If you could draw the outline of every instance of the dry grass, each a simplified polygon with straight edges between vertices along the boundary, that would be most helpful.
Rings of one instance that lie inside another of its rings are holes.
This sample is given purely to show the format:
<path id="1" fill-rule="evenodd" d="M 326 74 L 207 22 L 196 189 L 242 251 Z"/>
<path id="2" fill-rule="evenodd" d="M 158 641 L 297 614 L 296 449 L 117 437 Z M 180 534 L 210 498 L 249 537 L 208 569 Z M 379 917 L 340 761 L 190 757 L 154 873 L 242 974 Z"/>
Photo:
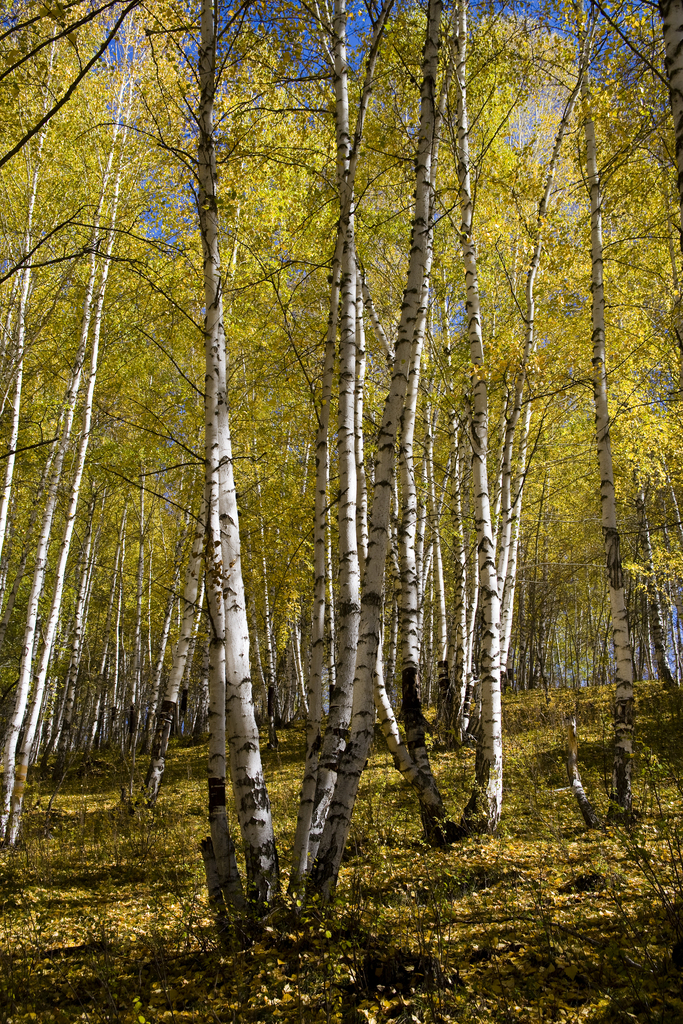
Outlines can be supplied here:
<path id="1" fill-rule="evenodd" d="M 76 766 L 56 800 L 46 836 L 45 813 L 51 786 L 33 777 L 22 846 L 1 853 L 0 1021 L 180 1022 L 259 1022 L 510 1021 L 682 1021 L 683 905 L 681 794 L 683 697 L 647 682 L 639 685 L 635 796 L 639 816 L 634 828 L 587 834 L 565 781 L 563 715 L 577 704 L 576 693 L 552 693 L 549 706 L 540 692 L 505 699 L 505 808 L 499 835 L 433 851 L 422 844 L 416 805 L 378 741 L 365 774 L 336 901 L 323 912 L 314 905 L 297 918 L 283 905 L 246 951 L 220 944 L 206 902 L 199 841 L 205 834 L 205 748 L 174 746 L 158 808 L 129 811 L 118 798 L 127 769 L 110 753 Z M 610 691 L 585 691 L 578 696 L 580 757 L 585 786 L 604 813 L 610 762 Z M 282 864 L 286 868 L 292 841 L 304 741 L 301 729 L 284 730 L 280 754 L 264 753 Z M 433 753 L 433 764 L 455 817 L 471 787 L 473 753 Z"/>

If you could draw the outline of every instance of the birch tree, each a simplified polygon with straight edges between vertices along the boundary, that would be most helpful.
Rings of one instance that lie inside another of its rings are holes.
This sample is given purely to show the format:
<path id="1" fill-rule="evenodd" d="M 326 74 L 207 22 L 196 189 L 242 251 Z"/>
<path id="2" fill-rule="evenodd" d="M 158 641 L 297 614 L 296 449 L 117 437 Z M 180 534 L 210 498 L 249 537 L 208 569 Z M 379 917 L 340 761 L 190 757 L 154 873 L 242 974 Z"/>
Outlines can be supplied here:
<path id="1" fill-rule="evenodd" d="M 467 328 L 472 366 L 471 385 L 471 432 L 474 511 L 477 539 L 480 595 L 483 623 L 480 665 L 482 696 L 482 733 L 477 747 L 476 786 L 463 816 L 463 827 L 483 827 L 494 832 L 500 819 L 502 799 L 502 747 L 500 679 L 500 606 L 487 472 L 489 417 L 488 393 L 483 342 L 476 247 L 474 238 L 467 96 L 467 0 L 461 0 L 458 10 L 458 21 L 454 41 L 456 49 L 457 127 L 457 155 L 461 219 L 460 238 L 465 278 Z"/>
<path id="2" fill-rule="evenodd" d="M 173 662 L 157 717 L 151 748 L 150 759 L 145 781 L 147 799 L 152 806 L 156 802 L 164 771 L 168 745 L 177 707 L 179 689 L 186 669 L 188 654 L 201 611 L 204 585 L 202 570 L 202 556 L 206 530 L 207 516 L 206 498 L 203 497 L 200 511 L 195 523 L 193 538 L 186 569 L 182 601 L 182 615 L 180 631 L 173 657 Z"/>
<path id="3" fill-rule="evenodd" d="M 436 81 L 442 8 L 441 0 L 430 0 L 423 60 L 419 130 L 416 163 L 416 194 L 408 272 L 396 345 L 390 391 L 385 402 L 378 438 L 367 557 L 362 597 L 361 618 L 354 684 L 351 734 L 338 770 L 334 794 L 312 875 L 315 885 L 328 896 L 336 882 L 361 774 L 371 742 L 374 720 L 373 681 L 376 667 L 384 582 L 384 570 L 390 534 L 395 442 L 407 390 L 415 328 L 427 291 L 425 279 L 430 262 L 431 230 L 431 164 L 436 102 Z"/>
<path id="4" fill-rule="evenodd" d="M 360 616 L 360 577 L 358 555 L 357 515 L 356 392 L 357 265 L 354 226 L 354 186 L 366 115 L 371 96 L 375 66 L 387 18 L 394 0 L 384 0 L 374 24 L 353 139 L 350 126 L 345 0 L 335 0 L 332 21 L 326 25 L 332 41 L 329 57 L 335 93 L 336 180 L 340 212 L 337 239 L 339 270 L 333 272 L 333 293 L 338 286 L 341 304 L 339 354 L 340 360 L 338 416 L 338 459 L 340 479 L 340 497 L 338 517 L 339 545 L 339 586 L 337 634 L 339 658 L 336 668 L 336 685 L 330 696 L 330 709 L 317 768 L 317 778 L 306 863 L 310 867 L 315 861 L 336 783 L 339 760 L 344 751 L 353 704 L 354 675 Z M 339 284 L 334 280 L 338 272 Z"/>
<path id="5" fill-rule="evenodd" d="M 632 803 L 631 780 L 633 745 L 633 688 L 632 661 L 617 515 L 608 402 L 608 383 L 606 358 L 605 305 L 603 270 L 602 209 L 601 185 L 598 164 L 595 128 L 590 110 L 591 98 L 587 73 L 582 81 L 582 97 L 586 112 L 584 122 L 587 180 L 590 191 L 592 276 L 591 281 L 592 305 L 593 384 L 602 516 L 602 524 L 609 589 L 613 639 L 616 664 L 616 690 L 614 712 L 615 741 L 612 786 L 614 802 L 623 814 L 630 815 Z"/>
<path id="6" fill-rule="evenodd" d="M 218 227 L 217 183 L 214 129 L 214 104 L 216 88 L 216 12 L 209 0 L 202 0 L 198 60 L 200 99 L 198 118 L 197 203 L 202 243 L 205 313 L 205 439 L 207 506 L 206 553 L 206 593 L 212 633 L 209 669 L 209 812 L 212 840 L 203 847 L 210 895 L 238 905 L 243 897 L 227 823 L 225 785 L 226 715 L 229 731 L 231 779 L 246 856 L 248 896 L 257 907 L 269 901 L 279 889 L 279 872 L 269 801 L 262 770 L 259 743 L 251 691 L 248 630 L 240 554 L 239 524 L 233 473 L 231 437 L 228 414 L 226 349 Z"/>

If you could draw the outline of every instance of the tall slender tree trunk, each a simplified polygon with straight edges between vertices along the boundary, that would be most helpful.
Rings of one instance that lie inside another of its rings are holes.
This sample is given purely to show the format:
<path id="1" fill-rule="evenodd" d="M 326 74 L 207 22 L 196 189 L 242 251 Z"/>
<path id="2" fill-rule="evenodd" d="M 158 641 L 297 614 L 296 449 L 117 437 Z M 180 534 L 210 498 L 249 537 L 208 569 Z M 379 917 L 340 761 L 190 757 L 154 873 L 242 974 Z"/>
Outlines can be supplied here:
<path id="1" fill-rule="evenodd" d="M 238 910 L 244 907 L 243 890 L 237 867 L 234 845 L 229 831 L 226 806 L 226 642 L 223 560 L 219 498 L 221 464 L 224 445 L 221 435 L 227 413 L 225 338 L 223 324 L 222 287 L 218 242 L 218 219 L 213 121 L 215 82 L 216 39 L 213 4 L 208 0 L 202 0 L 200 45 L 198 54 L 201 95 L 199 112 L 198 185 L 197 199 L 203 247 L 205 315 L 204 333 L 205 353 L 205 472 L 206 488 L 205 575 L 210 634 L 208 683 L 209 687 L 208 804 L 210 836 L 201 843 L 210 900 L 220 913 L 226 903 Z"/>
<path id="2" fill-rule="evenodd" d="M 357 526 L 356 370 L 357 356 L 357 264 L 355 244 L 354 182 L 366 113 L 371 94 L 376 60 L 386 21 L 394 0 L 385 0 L 375 20 L 353 141 L 350 132 L 347 50 L 346 0 L 335 0 L 332 27 L 332 73 L 335 96 L 335 124 L 337 151 L 337 183 L 340 210 L 338 240 L 341 244 L 338 433 L 337 442 L 340 489 L 338 517 L 339 589 L 338 605 L 336 686 L 331 691 L 327 725 L 322 742 L 308 845 L 308 865 L 315 861 L 336 783 L 338 766 L 345 748 L 353 705 L 353 691 L 360 616 L 360 581 Z"/>
<path id="3" fill-rule="evenodd" d="M 338 239 L 332 273 L 332 282 L 321 396 L 316 443 L 315 505 L 314 520 L 314 589 L 311 619 L 311 662 L 308 687 L 308 710 L 306 736 L 306 757 L 293 850 L 289 888 L 290 894 L 296 895 L 303 880 L 313 864 L 308 847 L 317 783 L 321 738 L 323 672 L 325 652 L 326 588 L 327 566 L 327 498 L 329 470 L 329 449 L 328 444 L 330 408 L 334 370 L 340 280 L 341 276 L 340 255 L 341 243 Z"/>
<path id="4" fill-rule="evenodd" d="M 484 828 L 492 833 L 498 826 L 502 805 L 502 741 L 500 675 L 500 607 L 487 473 L 489 412 L 478 280 L 477 256 L 473 233 L 466 65 L 467 39 L 467 0 L 460 0 L 456 44 L 458 178 L 460 191 L 462 255 L 465 273 L 467 323 L 472 367 L 471 418 L 471 436 L 473 461 L 474 515 L 476 527 L 483 631 L 480 656 L 480 670 L 482 701 L 482 725 L 477 749 L 475 789 L 465 811 L 463 822 L 465 828 Z"/>
<path id="5" fill-rule="evenodd" d="M 213 120 L 216 83 L 216 42 L 215 7 L 209 0 L 202 0 L 198 66 L 200 91 L 197 201 L 204 261 L 206 383 L 205 388 L 207 512 L 207 602 L 212 625 L 213 656 L 210 661 L 210 717 L 209 804 L 212 829 L 212 849 L 205 843 L 204 852 L 210 894 L 236 902 L 239 898 L 234 853 L 228 830 L 225 801 L 225 724 L 227 716 L 231 780 L 245 853 L 248 897 L 255 912 L 271 899 L 279 889 L 279 873 L 269 800 L 262 769 L 259 741 L 252 696 L 247 615 L 242 574 L 238 516 L 227 400 L 227 361 L 220 260 L 216 162 Z"/>
<path id="6" fill-rule="evenodd" d="M 336 626 L 336 601 L 332 551 L 332 524 L 328 520 L 326 531 L 326 593 L 327 597 L 326 612 L 327 663 L 328 677 L 328 711 L 331 704 L 332 696 L 336 687 L 336 667 L 337 649 Z"/>
<path id="7" fill-rule="evenodd" d="M 66 759 L 71 746 L 73 723 L 73 713 L 77 680 L 83 639 L 85 611 L 88 583 L 88 566 L 92 534 L 92 514 L 94 510 L 94 500 L 91 505 L 81 562 L 80 580 L 74 613 L 74 627 L 72 635 L 70 657 L 64 687 L 65 696 L 55 766 L 53 773 L 53 779 L 58 782 L 63 777 L 66 767 Z"/>
<path id="8" fill-rule="evenodd" d="M 535 316 L 536 310 L 535 284 L 541 263 L 545 225 L 563 141 L 578 98 L 592 40 L 592 32 L 588 32 L 583 42 L 579 59 L 579 72 L 577 82 L 566 102 L 559 124 L 547 169 L 544 190 L 538 205 L 535 232 L 535 242 L 527 273 L 525 292 L 526 303 L 524 344 L 520 366 L 515 379 L 512 407 L 505 426 L 501 475 L 501 509 L 499 529 L 497 570 L 501 612 L 500 664 L 502 677 L 506 678 L 508 653 L 511 632 L 521 511 L 526 470 L 526 455 L 531 416 L 531 403 L 528 399 L 523 422 L 518 461 L 519 469 L 513 481 L 513 450 L 519 421 L 522 413 L 528 366 L 536 348 Z"/>
<path id="9" fill-rule="evenodd" d="M 436 412 L 433 418 L 428 415 L 426 419 L 427 430 L 426 443 L 426 455 L 428 472 L 430 529 L 434 554 L 433 558 L 434 592 L 438 631 L 437 659 L 439 694 L 439 708 L 447 697 L 449 686 L 448 643 L 448 632 L 446 598 L 443 563 L 440 522 L 440 510 L 436 492 L 434 460 L 434 432 L 436 421 Z"/>
<path id="10" fill-rule="evenodd" d="M 416 546 L 418 519 L 417 487 L 413 451 L 424 327 L 424 318 L 416 329 L 407 391 L 401 423 L 399 455 L 402 513 L 398 532 L 401 581 L 400 600 L 401 622 L 402 678 L 402 712 L 405 723 L 408 747 L 414 757 L 417 748 L 424 750 L 424 732 L 420 695 L 419 666 L 421 641 L 419 618 L 421 584 Z M 428 297 L 426 290 L 421 305 L 426 305 Z"/>
<path id="11" fill-rule="evenodd" d="M 26 709 L 32 672 L 33 652 L 35 643 L 40 599 L 43 592 L 53 520 L 56 507 L 63 466 L 70 439 L 85 355 L 92 313 L 97 264 L 97 254 L 95 249 L 90 261 L 89 276 L 85 291 L 79 341 L 67 390 L 62 431 L 53 465 L 41 529 L 36 550 L 32 585 L 28 601 L 23 646 L 14 706 L 9 722 L 5 741 L 2 809 L 0 813 L 0 833 L 4 833 L 8 822 L 16 756 L 17 740 Z M 100 198 L 103 203 L 104 187 Z"/>
<path id="12" fill-rule="evenodd" d="M 374 720 L 373 680 L 376 669 L 383 603 L 384 571 L 390 535 L 395 442 L 405 400 L 414 341 L 415 324 L 422 313 L 422 303 L 427 294 L 425 278 L 430 259 L 432 237 L 431 206 L 431 159 L 436 108 L 435 91 L 442 6 L 441 0 L 430 0 L 424 56 L 416 169 L 416 195 L 407 283 L 405 288 L 390 391 L 385 403 L 378 439 L 367 557 L 363 590 L 350 737 L 339 766 L 334 794 L 312 875 L 314 883 L 328 897 L 336 882 L 360 779 L 372 739 Z"/>
<path id="13" fill-rule="evenodd" d="M 265 677 L 267 696 L 268 749 L 274 750 L 278 748 L 279 744 L 277 733 L 276 713 L 277 691 L 277 677 L 275 639 L 269 593 L 269 581 L 266 554 L 266 539 L 261 502 L 261 490 L 258 475 L 256 479 L 257 493 L 259 504 L 259 523 L 261 542 L 261 559 L 263 578 L 264 624 L 266 656 Z"/>
<path id="14" fill-rule="evenodd" d="M 501 671 L 506 673 L 512 632 L 514 604 L 516 586 L 519 543 L 521 528 L 521 516 L 524 487 L 526 478 L 528 442 L 532 412 L 531 402 L 528 401 L 522 426 L 517 461 L 517 468 L 512 485 L 513 499 L 508 518 L 509 541 L 507 558 L 502 565 L 499 560 L 499 570 L 505 573 L 502 589 L 501 634 L 501 650 L 500 655 Z"/>
<path id="15" fill-rule="evenodd" d="M 666 653 L 665 632 L 663 622 L 661 605 L 656 580 L 648 516 L 647 515 L 645 488 L 641 482 L 636 495 L 636 506 L 639 516 L 646 575 L 647 604 L 649 616 L 650 632 L 655 652 L 658 679 L 663 682 L 667 688 L 673 687 L 674 683 Z"/>
<path id="16" fill-rule="evenodd" d="M 173 662 L 158 715 L 151 750 L 150 761 L 146 775 L 145 784 L 148 802 L 153 806 L 156 801 L 164 772 L 168 745 L 177 707 L 178 695 L 188 659 L 188 654 L 200 615 L 204 590 L 202 572 L 202 554 L 207 524 L 207 513 L 206 498 L 204 494 L 199 514 L 195 522 L 194 533 L 186 570 L 182 601 L 182 616 L 178 640 L 174 652 Z"/>
<path id="17" fill-rule="evenodd" d="M 356 286 L 356 259 L 354 229 L 353 182 L 348 180 L 352 140 L 350 135 L 345 0 L 335 0 L 333 24 L 333 77 L 335 97 L 335 121 L 337 152 L 337 183 L 340 207 L 339 230 L 341 242 L 340 295 L 339 388 L 337 437 L 337 456 L 340 488 L 338 510 L 338 586 L 337 623 L 338 659 L 336 669 L 336 687 L 331 694 L 327 727 L 323 738 L 309 839 L 310 860 L 315 858 L 335 786 L 338 764 L 345 746 L 352 707 L 354 673 L 360 611 L 360 582 L 357 528 L 357 481 L 355 419 L 356 393 L 356 329 L 357 325 Z"/>
<path id="18" fill-rule="evenodd" d="M 145 476 L 141 466 L 140 507 L 137 571 L 136 576 L 136 612 L 133 643 L 133 658 L 131 670 L 131 695 L 129 715 L 128 742 L 130 753 L 130 767 L 128 793 L 129 800 L 133 799 L 137 745 L 140 713 L 143 705 L 143 661 L 142 638 L 142 612 L 144 589 L 145 539 L 146 535 L 145 510 Z"/>
<path id="19" fill-rule="evenodd" d="M 170 633 L 173 610 L 175 604 L 180 576 L 182 552 L 187 535 L 187 526 L 180 531 L 175 550 L 173 578 L 169 590 L 153 679 L 141 750 L 141 754 L 151 754 L 152 739 L 158 714 L 157 708 L 161 689 L 161 681 L 166 650 Z"/>
<path id="20" fill-rule="evenodd" d="M 26 317 L 32 277 L 30 261 L 20 276 L 19 293 L 13 356 L 15 381 L 12 411 L 12 421 L 6 457 L 4 486 L 0 495 L 0 559 L 3 549 L 12 489 L 16 452 L 18 441 L 23 380 L 23 366 L 26 331 Z M 22 246 L 23 254 L 27 255 L 31 248 L 34 213 L 40 174 L 40 164 L 46 133 L 44 129 L 38 137 L 28 200 L 26 226 Z M 50 50 L 49 66 L 51 75 L 54 52 L 54 43 Z M 49 92 L 46 86 L 45 96 Z"/>
<path id="21" fill-rule="evenodd" d="M 364 395 L 366 364 L 366 353 L 363 297 L 361 277 L 358 267 L 356 267 L 356 357 L 355 380 L 355 408 L 354 419 L 356 471 L 357 483 L 357 545 L 359 565 L 359 574 L 361 581 L 364 572 L 367 549 L 368 534 L 367 519 L 368 508 L 367 501 L 367 486 L 364 449 Z"/>
<path id="22" fill-rule="evenodd" d="M 602 530 L 604 539 L 616 667 L 616 689 L 614 713 L 615 742 L 613 772 L 613 800 L 625 815 L 630 815 L 632 804 L 631 779 L 631 765 L 633 750 L 633 692 L 632 659 L 617 519 L 608 406 L 603 271 L 602 222 L 602 200 L 594 123 L 589 113 L 584 122 L 587 170 L 591 210 L 593 382 L 602 515 Z M 582 83 L 582 96 L 587 106 L 591 102 L 587 74 Z"/>
<path id="23" fill-rule="evenodd" d="M 15 605 L 18 592 L 26 571 L 26 566 L 31 548 L 33 533 L 41 511 L 42 501 L 50 480 L 55 457 L 59 449 L 53 442 L 50 446 L 47 459 L 44 466 L 40 481 L 36 490 L 33 504 L 23 540 L 21 557 L 0 623 L 0 651 L 2 650 L 7 631 Z M 60 416 L 57 432 L 59 433 L 62 421 Z"/>
<path id="24" fill-rule="evenodd" d="M 51 609 L 43 634 L 43 649 L 34 682 L 32 702 L 16 764 L 10 841 L 14 841 L 18 832 L 25 781 L 33 743 L 39 724 L 43 701 L 43 695 L 62 603 L 63 589 L 88 449 L 91 434 L 94 394 L 99 361 L 99 347 L 103 309 L 110 263 L 115 237 L 115 227 L 121 178 L 120 167 L 115 182 L 108 234 L 104 252 L 105 261 L 96 295 L 90 363 L 83 408 L 79 444 L 62 541 L 54 573 L 53 596 Z M 114 155 L 114 146 L 118 133 L 116 129 L 104 177 L 105 186 L 110 176 Z M 88 529 L 91 529 L 91 521 L 94 511 L 94 498 L 89 513 Z"/>

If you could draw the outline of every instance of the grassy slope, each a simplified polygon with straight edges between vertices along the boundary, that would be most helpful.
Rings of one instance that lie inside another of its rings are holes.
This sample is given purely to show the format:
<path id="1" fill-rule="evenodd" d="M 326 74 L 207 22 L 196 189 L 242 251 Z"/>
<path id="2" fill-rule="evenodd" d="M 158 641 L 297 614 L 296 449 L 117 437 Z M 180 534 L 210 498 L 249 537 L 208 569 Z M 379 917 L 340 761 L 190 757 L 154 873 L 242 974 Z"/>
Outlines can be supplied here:
<path id="1" fill-rule="evenodd" d="M 314 906 L 297 920 L 280 910 L 246 952 L 220 945 L 207 907 L 199 842 L 205 834 L 205 747 L 173 747 L 158 809 L 129 812 L 118 800 L 126 769 L 112 754 L 100 754 L 73 770 L 55 801 L 46 838 L 45 815 L 51 784 L 34 777 L 28 796 L 30 811 L 21 848 L 0 853 L 0 1021 L 183 1022 L 234 1022 L 511 1021 L 682 1021 L 683 889 L 681 798 L 683 791 L 683 693 L 665 694 L 656 683 L 638 684 L 636 802 L 640 816 L 634 829 L 587 834 L 571 794 L 565 789 L 563 713 L 575 707 L 575 693 L 554 692 L 548 707 L 541 692 L 505 699 L 505 805 L 500 834 L 436 851 L 422 845 L 416 805 L 379 742 L 365 774 L 336 902 L 323 914 Z M 578 698 L 580 756 L 584 786 L 605 812 L 605 778 L 610 770 L 610 690 L 583 691 Z M 304 740 L 301 728 L 283 731 L 280 754 L 264 754 L 283 866 L 287 864 L 293 834 Z M 473 754 L 433 752 L 433 764 L 455 817 L 471 786 Z"/>

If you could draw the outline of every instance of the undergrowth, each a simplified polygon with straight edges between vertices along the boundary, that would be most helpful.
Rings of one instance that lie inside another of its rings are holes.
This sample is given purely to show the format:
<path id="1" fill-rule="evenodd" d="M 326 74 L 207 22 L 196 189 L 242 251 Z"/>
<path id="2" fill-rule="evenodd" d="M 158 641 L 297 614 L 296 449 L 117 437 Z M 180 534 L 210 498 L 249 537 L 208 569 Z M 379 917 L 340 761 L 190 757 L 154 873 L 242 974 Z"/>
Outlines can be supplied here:
<path id="1" fill-rule="evenodd" d="M 154 810 L 122 804 L 120 794 L 130 769 L 111 750 L 77 759 L 50 809 L 50 777 L 31 776 L 24 830 L 19 847 L 0 853 L 0 1023 L 35 1020 L 60 1024 L 81 1020 L 99 1024 L 278 1022 L 295 1024 L 396 1022 L 683 1021 L 683 880 L 681 799 L 683 795 L 682 695 L 646 682 L 638 686 L 634 792 L 637 815 L 632 827 L 587 833 L 566 782 L 563 717 L 578 710 L 583 784 L 604 815 L 607 808 L 611 759 L 611 691 L 607 688 L 576 692 L 530 693 L 505 697 L 505 801 L 499 834 L 432 851 L 422 843 L 417 807 L 378 739 L 364 776 L 336 898 L 328 909 L 312 904 L 297 916 L 285 907 L 276 908 L 248 949 L 220 941 L 207 905 L 199 841 L 206 833 L 206 747 L 173 745 L 159 802 Z M 302 727 L 282 731 L 280 752 L 263 752 L 282 865 L 289 864 L 304 746 Z M 465 748 L 456 754 L 433 750 L 432 762 L 453 817 L 457 817 L 473 784 L 473 752 Z"/>

